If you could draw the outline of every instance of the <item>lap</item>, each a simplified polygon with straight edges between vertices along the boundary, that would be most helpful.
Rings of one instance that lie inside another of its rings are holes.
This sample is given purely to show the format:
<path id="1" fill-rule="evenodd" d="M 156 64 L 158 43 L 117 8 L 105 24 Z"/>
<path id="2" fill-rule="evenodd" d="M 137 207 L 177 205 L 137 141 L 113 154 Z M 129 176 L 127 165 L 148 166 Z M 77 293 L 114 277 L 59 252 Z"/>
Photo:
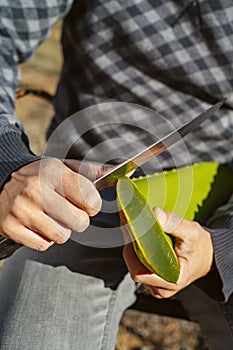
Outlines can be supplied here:
<path id="1" fill-rule="evenodd" d="M 40 253 L 23 248 L 5 263 L 1 272 L 0 305 L 1 350 L 11 350 L 15 349 L 34 350 L 52 349 L 56 350 L 65 349 L 69 350 L 74 349 L 86 350 L 95 349 L 114 349 L 115 340 L 120 319 L 123 312 L 134 300 L 135 284 L 131 281 L 121 258 L 120 248 L 104 250 L 82 246 L 72 242 L 61 246 L 55 246 L 46 252 Z"/>
<path id="2" fill-rule="evenodd" d="M 55 245 L 45 252 L 37 252 L 23 247 L 11 258 L 6 261 L 1 271 L 0 278 L 0 324 L 0 350 L 42 350 L 46 348 L 53 350 L 66 350 L 114 349 L 116 335 L 118 330 L 118 325 L 123 311 L 135 301 L 135 284 L 130 278 L 122 257 L 122 245 L 119 241 L 110 239 L 109 242 L 115 242 L 111 247 L 103 248 L 102 243 L 106 241 L 104 236 L 99 240 L 101 248 L 96 247 L 96 242 L 89 241 L 93 235 L 93 231 L 88 237 L 80 239 L 78 243 L 72 240 L 63 245 Z M 218 304 L 193 284 L 175 297 L 180 302 L 189 319 L 199 322 L 204 336 L 210 346 L 210 350 L 228 350 L 233 342 L 231 329 L 233 308 L 231 299 L 227 304 Z M 153 299 L 152 303 L 159 305 L 160 301 Z M 113 234 L 109 230 L 109 237 Z M 160 313 L 163 308 L 160 304 Z M 152 307 L 156 312 L 156 306 Z"/>

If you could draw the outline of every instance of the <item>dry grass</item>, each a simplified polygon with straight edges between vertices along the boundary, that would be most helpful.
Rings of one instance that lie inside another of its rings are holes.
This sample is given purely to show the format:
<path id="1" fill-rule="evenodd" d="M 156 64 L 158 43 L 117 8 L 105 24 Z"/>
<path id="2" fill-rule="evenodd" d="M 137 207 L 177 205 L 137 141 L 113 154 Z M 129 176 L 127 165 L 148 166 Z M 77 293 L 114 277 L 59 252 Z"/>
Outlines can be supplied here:
<path id="1" fill-rule="evenodd" d="M 134 350 L 138 349 L 151 350 L 187 350 L 202 349 L 198 346 L 199 338 L 199 327 L 195 324 L 166 317 L 162 317 L 131 310 L 128 310 L 124 315 L 118 336 L 117 343 L 117 350 Z M 26 64 L 22 66 L 22 85 L 33 88 L 44 89 L 54 94 L 62 61 L 59 42 L 61 23 L 58 23 L 54 28 L 51 37 L 40 48 L 32 60 Z M 17 115 L 22 121 L 29 136 L 31 142 L 31 146 L 34 152 L 40 154 L 43 150 L 45 143 L 45 133 L 53 113 L 52 107 L 46 102 L 36 97 L 25 97 L 17 102 Z"/>

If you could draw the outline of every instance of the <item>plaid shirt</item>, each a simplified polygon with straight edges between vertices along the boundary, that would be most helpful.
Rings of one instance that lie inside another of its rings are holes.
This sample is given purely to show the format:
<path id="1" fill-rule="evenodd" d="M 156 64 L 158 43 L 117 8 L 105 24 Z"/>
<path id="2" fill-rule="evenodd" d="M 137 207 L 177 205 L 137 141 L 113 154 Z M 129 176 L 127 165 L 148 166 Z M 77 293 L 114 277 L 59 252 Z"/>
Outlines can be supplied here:
<path id="1" fill-rule="evenodd" d="M 233 158 L 233 62 L 233 5 L 231 0 L 217 1 L 159 1 L 139 0 L 133 2 L 124 0 L 118 1 L 64 1 L 60 0 L 46 1 L 17 1 L 1 0 L 1 55 L 0 76 L 1 81 L 0 102 L 1 123 L 11 132 L 19 132 L 15 129 L 14 102 L 14 93 L 18 80 L 18 63 L 23 62 L 31 56 L 36 48 L 47 36 L 53 24 L 71 9 L 64 22 L 63 41 L 65 61 L 55 103 L 56 116 L 53 125 L 58 125 L 68 116 L 85 107 L 109 101 L 118 101 L 134 103 L 151 108 L 168 120 L 163 129 L 158 128 L 159 121 L 153 113 L 145 113 L 145 119 L 138 113 L 126 113 L 125 119 L 121 111 L 121 126 L 114 128 L 115 119 L 119 110 L 109 113 L 109 122 L 103 127 L 97 127 L 91 132 L 90 137 L 83 138 L 77 125 L 75 132 L 76 136 L 76 157 L 105 161 L 109 159 L 127 157 L 137 150 L 136 142 L 140 146 L 151 142 L 173 128 L 182 124 L 210 105 L 223 97 L 228 97 L 226 105 L 213 117 L 184 140 L 191 158 L 187 159 L 187 151 L 183 143 L 174 146 L 172 154 L 163 154 L 158 160 L 160 167 L 182 166 L 188 162 L 209 161 L 227 162 Z M 103 143 L 110 139 L 107 147 L 99 147 L 93 151 L 93 139 Z M 68 149 L 74 141 L 74 135 L 70 140 L 66 133 L 62 140 L 66 140 Z M 28 153 L 24 148 L 21 157 L 27 161 Z M 117 155 L 110 154 L 116 148 L 120 149 Z M 96 121 L 94 116 L 92 123 L 91 128 L 95 126 Z M 119 138 L 125 140 L 119 147 Z M 128 140 L 134 140 L 133 148 Z M 141 131 L 135 130 L 139 124 Z"/>
<path id="2" fill-rule="evenodd" d="M 208 161 L 227 162 L 232 160 L 233 150 L 233 10 L 232 0 L 213 0 L 209 1 L 195 0 L 157 0 L 121 0 L 117 1 L 93 0 L 40 0 L 1 0 L 0 16 L 0 141 L 1 185 L 6 181 L 11 171 L 37 158 L 29 150 L 27 140 L 14 113 L 14 93 L 19 80 L 18 64 L 28 59 L 37 47 L 48 35 L 51 27 L 59 18 L 65 17 L 63 33 L 64 64 L 55 101 L 55 116 L 50 132 L 71 114 L 86 107 L 105 102 L 126 102 L 131 103 L 125 110 L 125 104 L 113 104 L 116 108 L 112 112 L 109 104 L 80 113 L 73 123 L 60 132 L 60 144 L 74 148 L 76 157 L 105 161 L 112 158 L 127 157 L 137 148 L 136 144 L 147 144 L 167 131 L 182 124 L 210 105 L 223 97 L 227 97 L 227 103 L 217 114 L 207 121 L 185 139 L 190 159 L 186 157 L 184 144 L 174 146 L 172 155 L 164 153 L 158 160 L 154 167 L 181 166 L 190 162 Z M 220 261 L 226 256 L 225 249 L 216 250 Z M 222 278 L 226 281 L 231 279 L 231 270 L 229 267 Z M 105 126 L 95 125 L 98 118 L 106 121 Z M 154 111 L 161 113 L 163 117 L 159 124 Z M 132 103 L 143 106 L 134 110 Z M 83 122 L 85 131 L 90 130 L 83 136 Z M 132 139 L 135 146 L 131 150 Z M 121 123 L 118 123 L 119 114 Z"/>

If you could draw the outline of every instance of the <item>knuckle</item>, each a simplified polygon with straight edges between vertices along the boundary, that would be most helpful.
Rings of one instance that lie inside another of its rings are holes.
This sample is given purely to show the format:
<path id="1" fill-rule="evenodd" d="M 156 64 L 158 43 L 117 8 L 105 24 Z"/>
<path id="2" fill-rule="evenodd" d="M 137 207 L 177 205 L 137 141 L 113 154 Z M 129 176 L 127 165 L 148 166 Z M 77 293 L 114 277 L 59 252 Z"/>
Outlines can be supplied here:
<path id="1" fill-rule="evenodd" d="M 18 195 L 15 199 L 11 205 L 11 207 L 9 211 L 9 214 L 13 217 L 19 218 L 23 208 L 22 203 L 22 199 L 20 195 Z"/>
<path id="2" fill-rule="evenodd" d="M 7 237 L 9 236 L 12 230 L 12 226 L 11 219 L 8 217 L 6 217 L 1 223 L 1 227 L 0 225 L 1 230 L 1 234 L 2 234 Z"/>
<path id="3" fill-rule="evenodd" d="M 34 198 L 38 196 L 40 191 L 39 192 L 40 185 L 39 178 L 36 176 L 32 177 L 30 177 L 25 184 L 24 188 L 23 189 L 22 194 L 28 198 Z"/>
<path id="4" fill-rule="evenodd" d="M 197 221 L 193 221 L 192 224 L 192 232 L 196 234 L 200 233 L 201 226 Z"/>
<path id="5" fill-rule="evenodd" d="M 54 170 L 54 167 L 61 167 L 63 165 L 62 161 L 56 158 L 49 157 L 51 158 L 44 159 L 42 160 L 40 165 L 41 169 L 41 171 Z"/>
<path id="6" fill-rule="evenodd" d="M 62 161 L 56 158 L 47 158 L 49 159 L 44 159 L 41 161 L 39 173 L 40 175 L 40 179 L 44 181 L 44 182 L 48 182 L 48 181 L 54 184 L 54 185 L 59 181 L 60 181 L 62 171 L 64 167 Z"/>
<path id="7" fill-rule="evenodd" d="M 25 224 L 29 223 L 29 222 L 32 218 L 31 219 L 31 214 L 33 206 L 32 205 L 32 201 L 27 199 L 21 194 L 20 195 L 19 193 L 12 203 L 10 208 L 9 209 L 9 216 L 15 219 L 20 223 Z"/>

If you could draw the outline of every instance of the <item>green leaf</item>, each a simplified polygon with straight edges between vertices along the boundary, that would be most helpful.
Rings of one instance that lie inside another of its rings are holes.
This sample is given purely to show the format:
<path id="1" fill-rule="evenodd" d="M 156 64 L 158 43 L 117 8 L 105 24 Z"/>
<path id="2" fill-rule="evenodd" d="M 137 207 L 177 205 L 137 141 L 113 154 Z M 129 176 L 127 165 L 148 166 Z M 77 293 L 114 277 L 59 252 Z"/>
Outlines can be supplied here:
<path id="1" fill-rule="evenodd" d="M 202 206 L 204 201 L 210 192 L 219 168 L 219 163 L 206 163 L 200 163 L 164 172 L 133 179 L 133 181 L 139 190 L 149 201 L 152 207 L 159 207 L 170 212 L 172 212 L 184 218 L 193 220 Z"/>
<path id="2" fill-rule="evenodd" d="M 171 239 L 163 230 L 153 212 L 150 204 L 144 196 L 144 195 L 139 192 L 133 181 L 126 177 L 124 177 L 118 180 L 117 189 L 117 198 L 119 207 L 127 224 L 127 228 L 132 240 L 135 251 L 139 259 L 148 269 L 170 282 L 175 283 L 179 276 L 179 267 L 177 257 L 174 251 L 171 243 Z"/>

